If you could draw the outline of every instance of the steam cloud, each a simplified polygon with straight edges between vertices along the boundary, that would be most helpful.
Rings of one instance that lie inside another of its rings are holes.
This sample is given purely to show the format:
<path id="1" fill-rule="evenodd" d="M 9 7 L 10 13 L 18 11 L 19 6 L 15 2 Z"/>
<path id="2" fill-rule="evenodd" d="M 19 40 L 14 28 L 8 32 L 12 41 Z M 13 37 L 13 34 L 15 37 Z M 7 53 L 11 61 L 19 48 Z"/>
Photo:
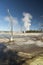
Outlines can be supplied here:
<path id="1" fill-rule="evenodd" d="M 13 17 L 12 16 L 11 21 L 9 17 L 10 16 L 6 16 L 4 19 L 5 21 L 10 22 L 11 22 L 12 19 L 12 21 L 14 24 L 14 25 L 18 24 L 18 19 Z"/>
<path id="2" fill-rule="evenodd" d="M 24 18 L 22 18 L 23 23 L 24 21 L 24 26 L 26 30 L 30 30 L 31 23 L 32 15 L 29 13 L 23 13 Z"/>
<path id="3" fill-rule="evenodd" d="M 18 22 L 18 18 L 16 17 L 11 17 L 13 24 L 13 29 L 16 31 L 20 31 L 21 29 L 21 27 Z M 11 23 L 10 25 L 11 20 L 10 20 L 9 16 L 5 16 L 4 19 L 4 21 L 9 22 L 8 26 L 9 30 L 11 27 Z"/>

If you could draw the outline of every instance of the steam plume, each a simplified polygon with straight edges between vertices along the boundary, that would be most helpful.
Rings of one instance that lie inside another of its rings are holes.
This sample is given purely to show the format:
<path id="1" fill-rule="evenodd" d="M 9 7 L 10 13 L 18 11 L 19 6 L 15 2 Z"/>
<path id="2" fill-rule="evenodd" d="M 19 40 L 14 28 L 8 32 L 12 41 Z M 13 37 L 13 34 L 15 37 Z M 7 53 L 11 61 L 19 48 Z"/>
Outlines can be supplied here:
<path id="1" fill-rule="evenodd" d="M 28 13 L 23 13 L 24 18 L 23 16 L 22 21 L 24 22 L 24 26 L 26 30 L 30 30 L 31 23 L 32 15 Z"/>

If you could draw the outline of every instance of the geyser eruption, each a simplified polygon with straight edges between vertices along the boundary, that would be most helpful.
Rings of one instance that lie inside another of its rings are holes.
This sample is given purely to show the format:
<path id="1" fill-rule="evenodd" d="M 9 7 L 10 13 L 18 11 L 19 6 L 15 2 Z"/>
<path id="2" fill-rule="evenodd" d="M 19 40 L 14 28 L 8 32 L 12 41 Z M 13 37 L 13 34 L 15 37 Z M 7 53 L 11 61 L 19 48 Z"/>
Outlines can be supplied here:
<path id="1" fill-rule="evenodd" d="M 29 13 L 23 13 L 24 18 L 23 16 L 22 20 L 24 23 L 25 30 L 30 30 L 31 23 L 32 15 Z"/>

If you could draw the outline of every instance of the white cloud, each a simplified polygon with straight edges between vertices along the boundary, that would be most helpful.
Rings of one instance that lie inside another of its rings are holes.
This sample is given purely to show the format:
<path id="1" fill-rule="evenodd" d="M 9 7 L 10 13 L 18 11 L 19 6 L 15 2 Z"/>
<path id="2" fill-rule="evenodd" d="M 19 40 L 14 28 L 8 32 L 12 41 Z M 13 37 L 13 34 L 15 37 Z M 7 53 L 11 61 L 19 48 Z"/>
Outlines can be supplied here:
<path id="1" fill-rule="evenodd" d="M 23 23 L 24 21 L 24 26 L 26 30 L 30 30 L 31 23 L 32 15 L 29 13 L 25 13 L 24 11 L 23 15 L 24 17 L 22 19 Z"/>

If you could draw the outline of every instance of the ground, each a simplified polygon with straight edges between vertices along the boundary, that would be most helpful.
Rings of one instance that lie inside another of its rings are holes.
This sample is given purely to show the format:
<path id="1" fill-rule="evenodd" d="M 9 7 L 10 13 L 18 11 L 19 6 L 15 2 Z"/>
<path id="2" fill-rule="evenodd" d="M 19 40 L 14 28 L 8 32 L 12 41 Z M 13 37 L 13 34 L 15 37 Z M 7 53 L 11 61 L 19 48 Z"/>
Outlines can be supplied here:
<path id="1" fill-rule="evenodd" d="M 9 50 L 11 50 L 15 52 L 16 50 L 17 54 L 15 55 L 15 53 L 14 54 L 11 51 L 10 54 L 13 54 L 14 56 L 13 58 L 15 58 L 16 55 L 16 59 L 15 60 L 13 59 L 14 60 L 14 62 L 17 62 L 17 65 L 19 64 L 20 65 L 21 64 L 21 65 L 35 65 L 36 64 L 36 65 L 43 65 L 43 55 L 39 55 L 40 53 L 43 54 L 43 35 L 41 33 L 36 33 L 34 34 L 34 33 L 29 33 L 29 34 L 26 33 L 26 34 L 15 34 L 13 38 L 14 38 L 14 41 L 13 41 L 12 42 L 10 41 L 10 35 L 6 34 L 3 35 L 3 34 L 0 34 L 0 44 L 4 44 L 7 47 L 6 49 L 3 49 L 3 51 L 2 52 L 5 53 L 6 52 L 8 53 L 7 51 Z M 3 55 L 2 55 L 2 58 L 3 58 Z M 19 57 L 18 59 L 17 57 Z M 1 47 L 0 48 L 2 49 Z M 0 52 L 1 53 L 1 51 Z M 12 58 L 12 56 L 11 57 Z M 11 62 L 13 62 L 11 61 Z M 20 62 L 18 63 L 18 62 Z M 10 56 L 10 55 L 9 55 Z"/>

